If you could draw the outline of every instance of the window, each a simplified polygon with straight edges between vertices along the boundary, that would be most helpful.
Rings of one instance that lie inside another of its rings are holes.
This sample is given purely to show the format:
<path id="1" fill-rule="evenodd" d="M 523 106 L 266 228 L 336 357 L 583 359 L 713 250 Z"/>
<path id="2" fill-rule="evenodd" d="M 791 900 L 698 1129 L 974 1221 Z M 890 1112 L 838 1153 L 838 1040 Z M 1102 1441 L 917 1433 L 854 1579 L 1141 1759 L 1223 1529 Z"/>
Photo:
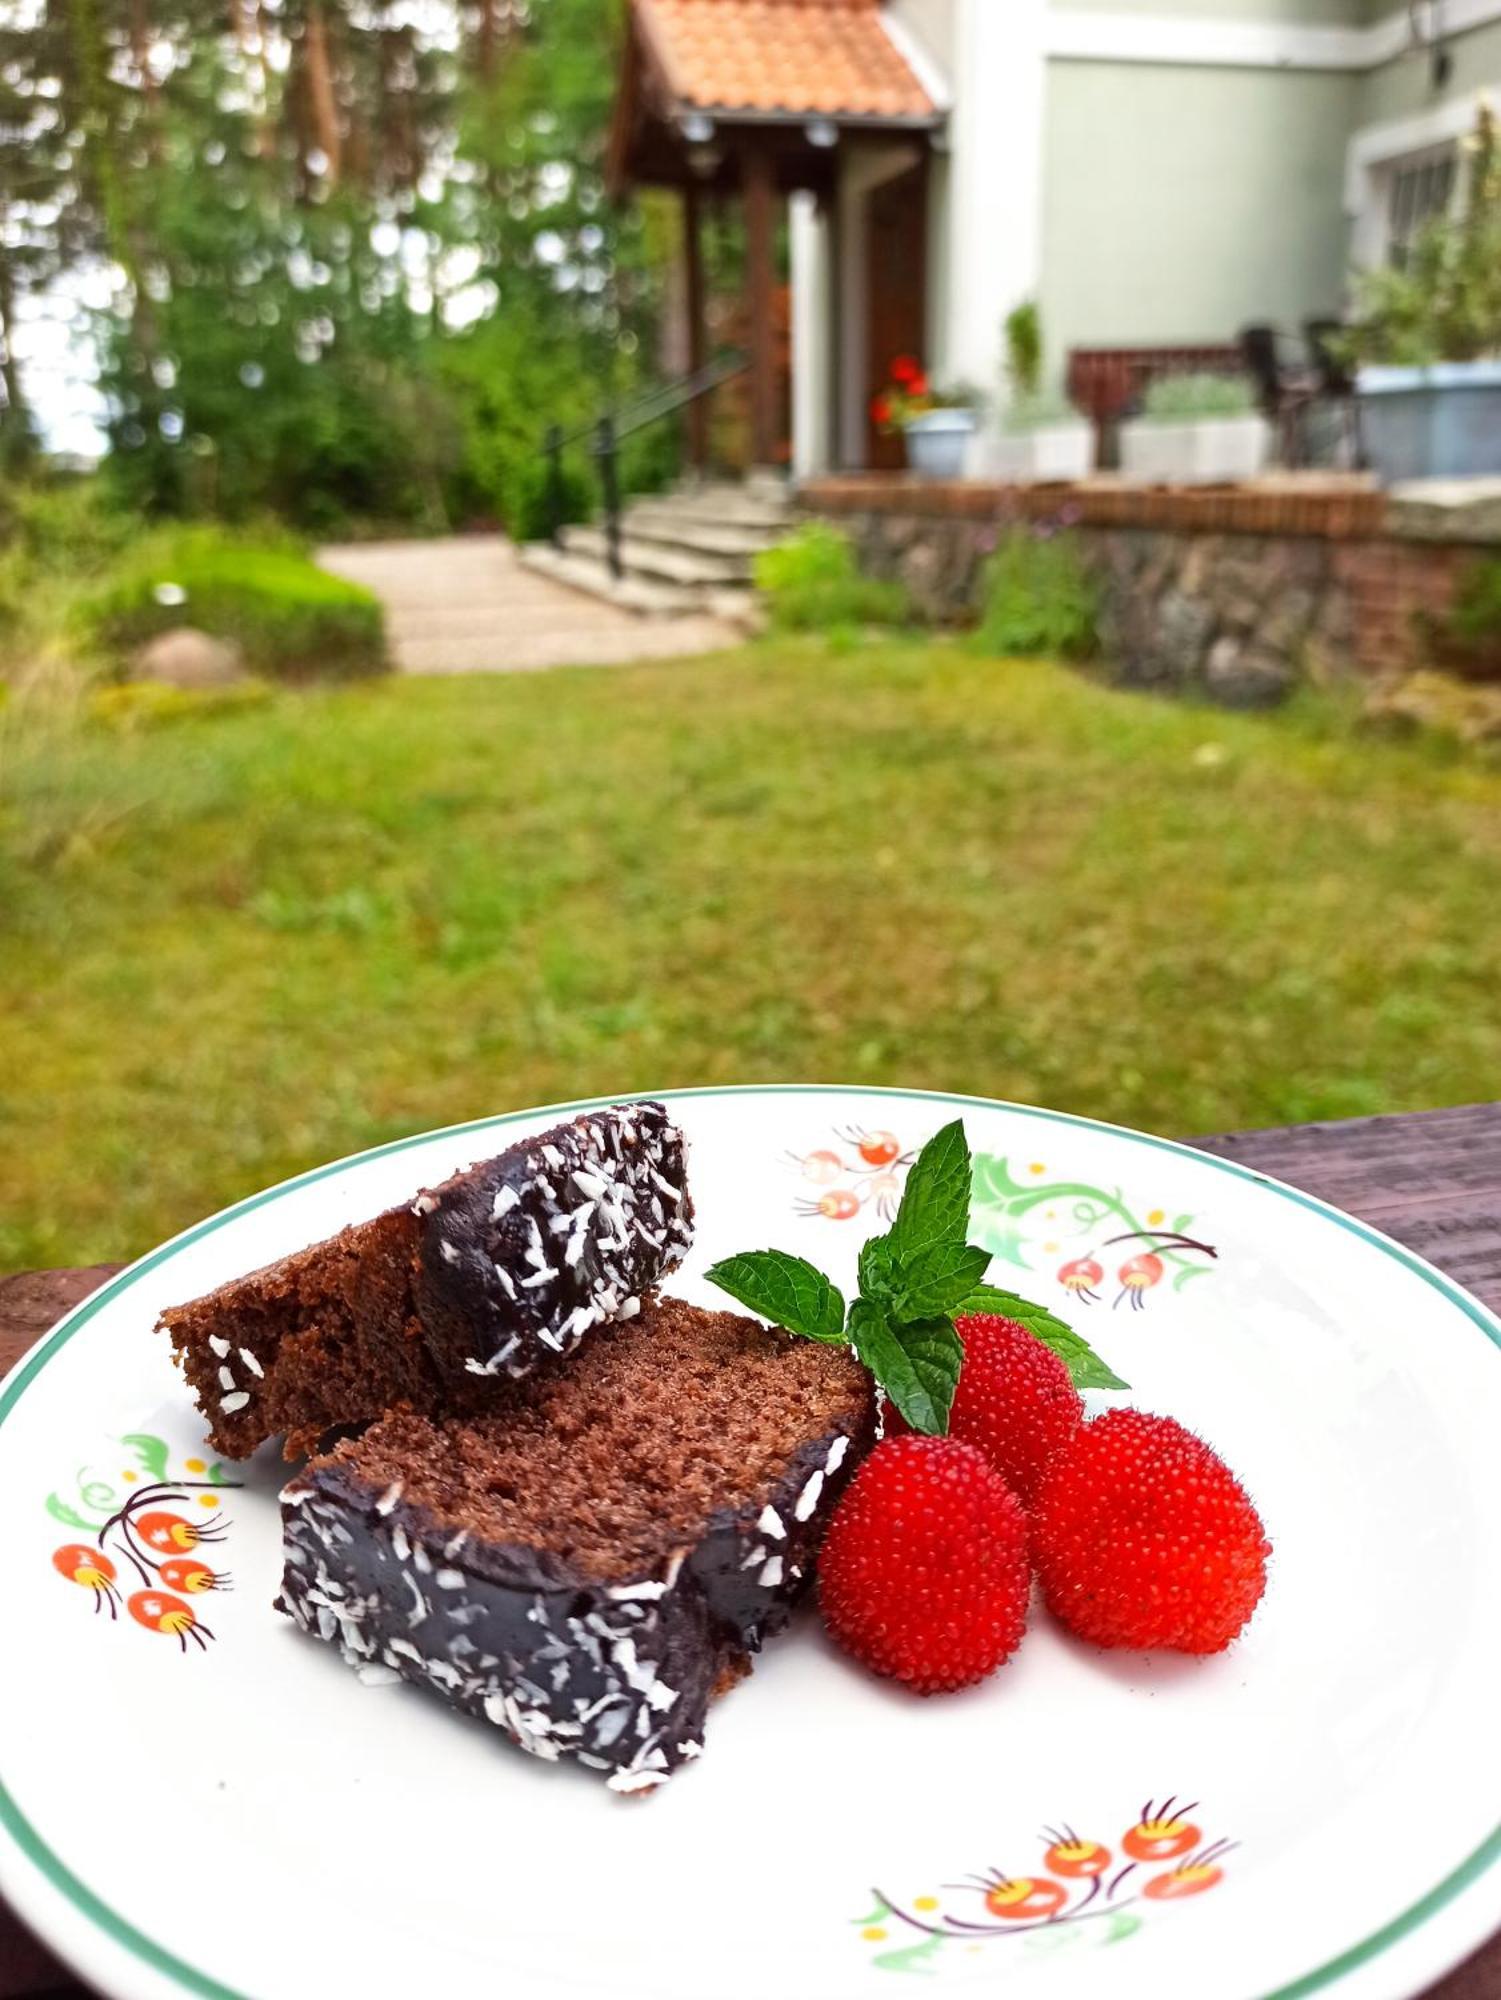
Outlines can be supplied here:
<path id="1" fill-rule="evenodd" d="M 1456 147 L 1452 144 L 1393 162 L 1388 171 L 1387 226 L 1387 261 L 1399 270 L 1407 264 L 1413 245 L 1427 224 L 1449 210 L 1456 190 L 1458 159 Z"/>

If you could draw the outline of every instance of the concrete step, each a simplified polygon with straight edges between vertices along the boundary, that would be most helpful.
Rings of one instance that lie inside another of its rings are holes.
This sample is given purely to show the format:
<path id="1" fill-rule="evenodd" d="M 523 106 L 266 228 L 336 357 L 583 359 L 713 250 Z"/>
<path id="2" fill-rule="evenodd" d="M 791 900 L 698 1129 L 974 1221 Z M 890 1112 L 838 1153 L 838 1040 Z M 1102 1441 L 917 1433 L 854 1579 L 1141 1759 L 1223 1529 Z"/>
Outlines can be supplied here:
<path id="1" fill-rule="evenodd" d="M 775 502 L 735 487 L 681 488 L 667 495 L 640 497 L 631 503 L 631 515 L 645 522 L 707 528 L 739 529 L 772 534 L 784 532 L 792 518 L 790 503 Z"/>
<path id="2" fill-rule="evenodd" d="M 680 546 L 676 541 L 623 532 L 620 543 L 621 562 L 627 574 L 655 582 L 664 582 L 696 590 L 749 583 L 749 561 L 747 557 L 707 554 Z M 575 526 L 563 531 L 566 549 L 603 561 L 607 559 L 608 537 L 603 527 Z"/>
<path id="3" fill-rule="evenodd" d="M 706 607 L 706 591 L 628 574 L 618 580 L 612 576 L 604 559 L 575 548 L 556 549 L 549 543 L 526 544 L 518 551 L 518 559 L 528 570 L 642 617 L 675 618 L 701 613 Z"/>
<path id="4" fill-rule="evenodd" d="M 777 541 L 786 531 L 786 524 L 775 527 L 753 526 L 726 526 L 703 522 L 685 508 L 680 514 L 642 512 L 638 503 L 627 507 L 622 518 L 625 532 L 634 538 L 680 548 L 708 556 L 750 560 Z"/>

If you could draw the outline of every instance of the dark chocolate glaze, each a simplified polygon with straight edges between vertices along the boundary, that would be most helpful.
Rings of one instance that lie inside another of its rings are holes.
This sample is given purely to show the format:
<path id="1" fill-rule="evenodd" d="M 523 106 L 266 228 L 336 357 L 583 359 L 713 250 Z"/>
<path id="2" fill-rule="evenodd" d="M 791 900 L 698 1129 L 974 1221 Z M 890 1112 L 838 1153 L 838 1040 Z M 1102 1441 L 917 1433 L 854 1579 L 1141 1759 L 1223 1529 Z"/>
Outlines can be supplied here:
<path id="1" fill-rule="evenodd" d="M 875 1436 L 874 1402 L 865 1414 L 799 1448 L 767 1494 L 739 1509 L 716 1512 L 693 1546 L 666 1550 L 651 1570 L 606 1581 L 588 1578 L 546 1550 L 480 1542 L 403 1500 L 398 1486 L 377 1493 L 343 1460 L 315 1464 L 282 1495 L 286 1565 L 278 1605 L 307 1632 L 339 1645 L 347 1662 L 369 1679 L 397 1675 L 502 1728 L 524 1750 L 551 1759 L 569 1755 L 608 1775 L 612 1789 L 648 1791 L 701 1751 L 706 1710 L 723 1673 L 785 1625 L 809 1584 L 829 1514 Z"/>
<path id="2" fill-rule="evenodd" d="M 419 1196 L 414 1209 L 423 1218 L 415 1297 L 425 1339 L 439 1373 L 459 1386 L 478 1375 L 518 1377 L 572 1350 L 594 1325 L 633 1316 L 644 1293 L 680 1264 L 692 1240 L 693 1210 L 687 1184 L 684 1136 L 659 1102 L 643 1101 L 585 1115 L 533 1138 Z"/>

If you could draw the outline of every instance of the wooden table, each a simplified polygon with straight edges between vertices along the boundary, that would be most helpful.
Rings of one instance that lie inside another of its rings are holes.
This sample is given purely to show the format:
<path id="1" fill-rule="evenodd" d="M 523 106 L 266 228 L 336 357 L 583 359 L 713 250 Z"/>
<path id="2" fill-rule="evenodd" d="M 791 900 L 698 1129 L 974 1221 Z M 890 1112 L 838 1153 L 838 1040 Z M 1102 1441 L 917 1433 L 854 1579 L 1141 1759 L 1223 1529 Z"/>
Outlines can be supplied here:
<path id="1" fill-rule="evenodd" d="M 1497 1311 L 1501 1309 L 1501 1102 L 1443 1111 L 1228 1135 L 1196 1142 L 1205 1150 L 1285 1179 L 1362 1217 L 1432 1260 Z M 0 1280 L 0 1375 L 33 1340 L 119 1267 L 97 1266 L 87 1270 L 26 1274 Z M 0 1904 L 0 2000 L 55 1996 L 55 2000 L 75 2000 L 86 1991 Z M 1501 1934 L 1427 1994 L 1427 2000 L 1501 2000 L 1501 1939 Z"/>

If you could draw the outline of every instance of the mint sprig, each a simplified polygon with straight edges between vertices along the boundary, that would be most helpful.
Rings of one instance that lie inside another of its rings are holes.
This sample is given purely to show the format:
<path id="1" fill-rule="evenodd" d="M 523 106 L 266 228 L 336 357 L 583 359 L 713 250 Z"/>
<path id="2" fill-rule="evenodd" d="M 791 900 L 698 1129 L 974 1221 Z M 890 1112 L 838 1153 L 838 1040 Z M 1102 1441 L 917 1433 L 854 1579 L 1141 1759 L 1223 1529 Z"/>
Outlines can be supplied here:
<path id="1" fill-rule="evenodd" d="M 1077 1387 L 1127 1387 L 1068 1325 L 1049 1310 L 984 1282 L 991 1255 L 967 1242 L 972 1167 L 962 1121 L 954 1120 L 929 1139 L 911 1169 L 891 1230 L 866 1242 L 859 1255 L 859 1294 L 847 1307 L 839 1290 L 808 1260 L 774 1249 L 733 1255 L 709 1268 L 707 1278 L 742 1304 L 801 1337 L 851 1346 L 913 1430 L 930 1435 L 945 1435 L 964 1354 L 953 1320 L 966 1312 L 990 1312 L 1016 1319 L 1064 1360 Z"/>

